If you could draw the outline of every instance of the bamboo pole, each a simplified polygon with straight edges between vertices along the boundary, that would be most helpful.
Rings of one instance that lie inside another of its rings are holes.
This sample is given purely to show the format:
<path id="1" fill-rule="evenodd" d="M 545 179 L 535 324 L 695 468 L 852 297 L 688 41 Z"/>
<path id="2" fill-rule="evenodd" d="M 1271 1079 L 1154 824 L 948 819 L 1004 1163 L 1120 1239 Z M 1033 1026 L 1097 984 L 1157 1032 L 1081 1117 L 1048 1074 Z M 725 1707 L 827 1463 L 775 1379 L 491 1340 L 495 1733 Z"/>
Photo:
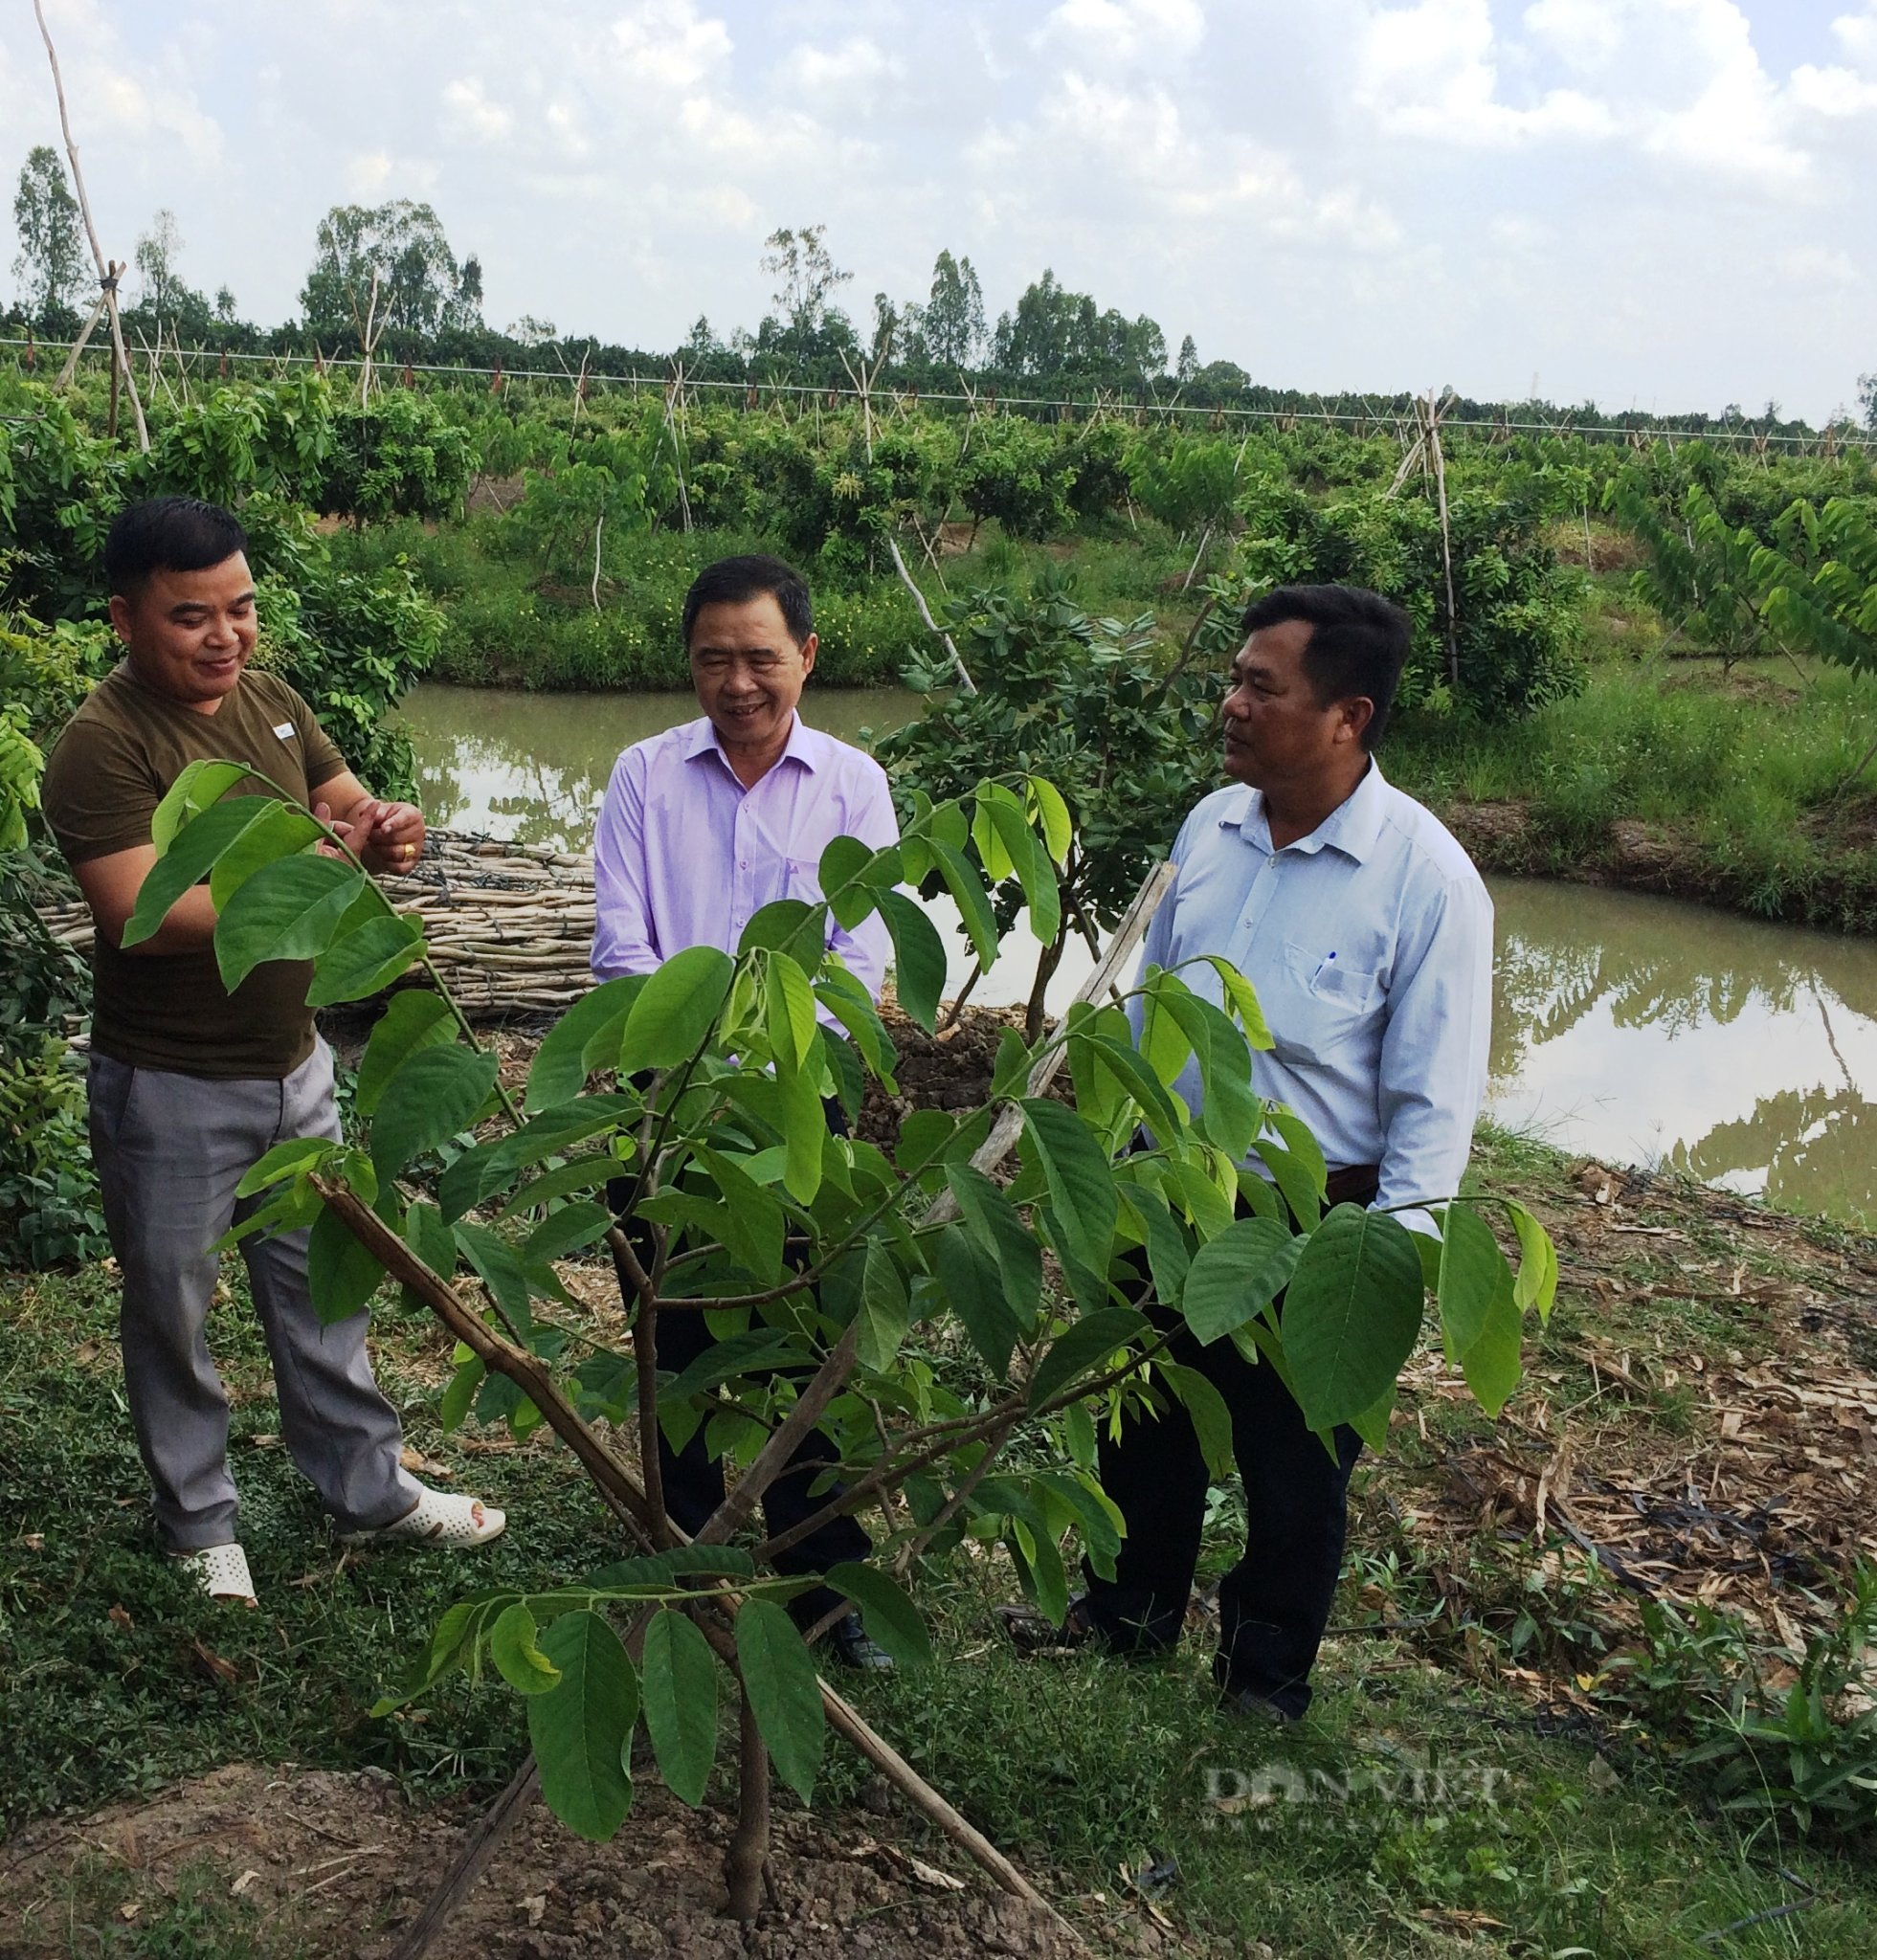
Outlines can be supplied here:
<path id="1" fill-rule="evenodd" d="M 52 71 L 68 157 L 72 167 L 75 189 L 89 240 L 110 323 L 115 359 L 130 397 L 141 449 L 146 453 L 150 446 L 146 421 L 124 343 L 116 297 L 118 265 L 106 259 L 100 243 L 81 171 L 78 146 L 73 136 L 60 68 L 40 0 L 34 0 L 34 11 Z"/>

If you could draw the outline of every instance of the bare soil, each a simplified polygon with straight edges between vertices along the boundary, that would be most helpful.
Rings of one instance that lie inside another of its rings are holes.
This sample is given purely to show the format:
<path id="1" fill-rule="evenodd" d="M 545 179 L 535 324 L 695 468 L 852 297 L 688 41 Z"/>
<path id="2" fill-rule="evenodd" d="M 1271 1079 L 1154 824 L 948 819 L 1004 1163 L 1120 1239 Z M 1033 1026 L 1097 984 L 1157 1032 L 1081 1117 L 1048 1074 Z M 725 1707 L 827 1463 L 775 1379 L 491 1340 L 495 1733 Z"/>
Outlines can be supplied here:
<path id="1" fill-rule="evenodd" d="M 570 1834 L 538 1803 L 528 1811 L 432 1952 L 440 1960 L 569 1960 L 623 1955 L 822 1960 L 830 1951 L 893 1960 L 976 1960 L 984 1954 L 1047 1960 L 1083 1950 L 1058 1921 L 951 1869 L 944 1853 L 902 1847 L 890 1819 L 874 1819 L 880 1835 L 797 1814 L 775 1819 L 769 1906 L 748 1928 L 723 1918 L 722 1856 L 732 1819 L 711 1808 L 694 1814 L 657 1785 L 641 1785 L 625 1826 L 610 1843 L 595 1846 Z M 231 1766 L 180 1785 L 147 1804 L 114 1806 L 85 1818 L 34 1825 L 14 1840 L 0 1870 L 0 1960 L 47 1960 L 86 1949 L 74 1939 L 74 1877 L 82 1871 L 83 1910 L 122 1929 L 159 1915 L 185 1874 L 247 1905 L 261 1950 L 384 1957 L 423 1904 L 457 1849 L 466 1812 L 416 1808 L 388 1776 Z"/>

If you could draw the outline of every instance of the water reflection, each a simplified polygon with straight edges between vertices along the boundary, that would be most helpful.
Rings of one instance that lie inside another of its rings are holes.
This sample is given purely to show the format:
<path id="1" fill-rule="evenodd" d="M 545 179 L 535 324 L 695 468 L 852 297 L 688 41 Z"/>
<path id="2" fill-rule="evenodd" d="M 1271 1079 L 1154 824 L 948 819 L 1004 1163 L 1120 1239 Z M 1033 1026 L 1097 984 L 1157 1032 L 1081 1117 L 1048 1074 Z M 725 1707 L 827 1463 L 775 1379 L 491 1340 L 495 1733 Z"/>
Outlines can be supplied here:
<path id="1" fill-rule="evenodd" d="M 1797 1206 L 1852 1216 L 1877 1214 L 1877 946 L 1754 922 L 1666 900 L 1521 880 L 1494 881 L 1499 925 L 1490 1111 L 1498 1121 L 1614 1160 L 1674 1164 L 1706 1180 Z"/>
<path id="2" fill-rule="evenodd" d="M 413 736 L 424 806 L 433 821 L 458 829 L 570 849 L 587 849 L 611 768 L 623 748 L 699 714 L 690 693 L 534 694 L 509 690 L 423 685 L 412 691 L 399 710 Z M 805 719 L 844 740 L 860 742 L 863 728 L 891 730 L 919 713 L 921 698 L 904 689 L 815 691 L 812 682 L 803 703 Z"/>
<path id="3" fill-rule="evenodd" d="M 1749 921 L 1677 902 L 1538 881 L 1492 880 L 1499 924 L 1489 1113 L 1499 1122 L 1610 1161 L 1674 1164 L 1709 1182 L 1844 1216 L 1877 1216 L 1877 946 Z M 557 696 L 425 686 L 406 702 L 427 806 L 435 820 L 501 835 L 585 850 L 605 783 L 620 748 L 697 712 L 690 695 Z M 813 693 L 805 704 L 812 722 L 847 740 L 898 725 L 919 710 L 919 698 L 903 690 Z M 972 997 L 985 1005 L 1026 999 L 1038 949 L 1018 932 Z M 971 967 L 949 904 L 932 908 L 947 942 L 954 991 Z M 1069 998 L 1089 969 L 1087 949 L 1073 945 L 1052 986 L 1052 1005 Z"/>

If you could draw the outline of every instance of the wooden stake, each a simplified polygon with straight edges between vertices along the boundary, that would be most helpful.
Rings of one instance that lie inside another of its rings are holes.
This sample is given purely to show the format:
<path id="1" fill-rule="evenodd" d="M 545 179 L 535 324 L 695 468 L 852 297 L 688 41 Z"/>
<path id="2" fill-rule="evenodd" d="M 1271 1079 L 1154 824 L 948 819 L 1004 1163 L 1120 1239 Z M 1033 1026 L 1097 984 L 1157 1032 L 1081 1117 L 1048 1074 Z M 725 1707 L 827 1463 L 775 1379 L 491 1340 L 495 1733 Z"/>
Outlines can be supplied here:
<path id="1" fill-rule="evenodd" d="M 142 451 L 147 452 L 150 446 L 146 423 L 125 346 L 116 299 L 116 284 L 119 269 L 114 262 L 107 261 L 100 245 L 81 171 L 78 148 L 72 131 L 58 61 L 40 0 L 34 0 L 34 11 L 52 71 L 68 157 L 72 167 L 75 189 L 109 316 L 115 357 L 130 398 Z"/>

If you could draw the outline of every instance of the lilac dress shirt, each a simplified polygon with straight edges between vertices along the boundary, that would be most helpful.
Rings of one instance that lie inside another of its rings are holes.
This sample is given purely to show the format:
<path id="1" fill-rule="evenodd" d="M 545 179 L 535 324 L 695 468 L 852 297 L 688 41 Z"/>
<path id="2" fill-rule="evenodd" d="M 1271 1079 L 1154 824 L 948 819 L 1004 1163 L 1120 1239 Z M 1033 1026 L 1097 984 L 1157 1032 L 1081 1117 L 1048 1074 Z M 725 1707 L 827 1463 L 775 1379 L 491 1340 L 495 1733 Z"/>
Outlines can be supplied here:
<path id="1" fill-rule="evenodd" d="M 594 845 L 596 920 L 591 965 L 598 980 L 647 971 L 689 946 L 707 945 L 733 954 L 746 924 L 763 905 L 785 897 L 819 902 L 818 861 L 829 841 L 846 834 L 879 849 L 898 840 L 898 826 L 884 771 L 864 752 L 803 724 L 797 713 L 784 755 L 752 788 L 743 788 L 705 717 L 628 747 L 614 767 L 596 824 Z M 877 998 L 883 979 L 891 942 L 877 913 L 850 933 L 829 919 L 827 944 Z"/>

